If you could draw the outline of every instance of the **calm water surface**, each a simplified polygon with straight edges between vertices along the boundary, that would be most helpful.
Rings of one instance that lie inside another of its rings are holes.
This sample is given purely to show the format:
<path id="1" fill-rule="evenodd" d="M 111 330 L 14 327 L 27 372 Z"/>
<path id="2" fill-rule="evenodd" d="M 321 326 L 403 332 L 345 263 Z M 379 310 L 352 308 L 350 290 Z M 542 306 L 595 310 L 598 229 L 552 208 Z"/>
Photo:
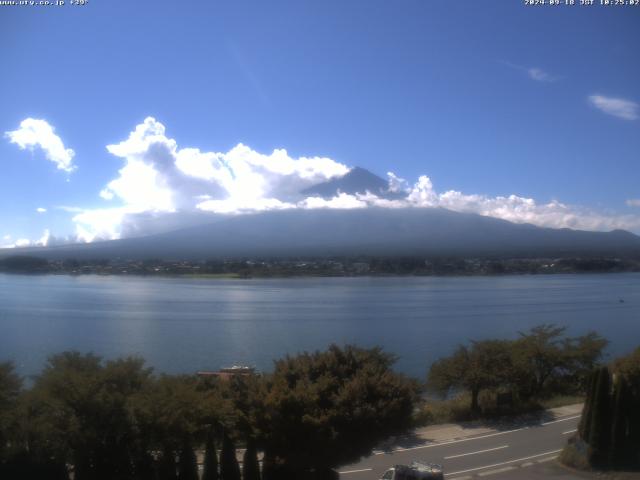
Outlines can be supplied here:
<path id="1" fill-rule="evenodd" d="M 570 334 L 582 334 L 593 329 L 610 339 L 609 354 L 626 353 L 640 343 L 640 274 L 627 274 L 430 278 L 314 278 L 235 280 L 105 276 L 25 276 L 0 274 L 0 360 L 13 359 L 22 375 L 37 374 L 49 354 L 70 349 L 94 352 L 108 358 L 131 354 L 141 355 L 159 371 L 174 373 L 216 368 L 235 363 L 252 364 L 263 370 L 271 370 L 272 360 L 288 353 L 325 348 L 329 343 L 356 343 L 363 346 L 379 345 L 400 356 L 396 369 L 423 378 L 431 361 L 449 353 L 457 344 L 472 339 L 518 336 L 517 332 L 541 323 L 555 323 L 568 326 Z"/>

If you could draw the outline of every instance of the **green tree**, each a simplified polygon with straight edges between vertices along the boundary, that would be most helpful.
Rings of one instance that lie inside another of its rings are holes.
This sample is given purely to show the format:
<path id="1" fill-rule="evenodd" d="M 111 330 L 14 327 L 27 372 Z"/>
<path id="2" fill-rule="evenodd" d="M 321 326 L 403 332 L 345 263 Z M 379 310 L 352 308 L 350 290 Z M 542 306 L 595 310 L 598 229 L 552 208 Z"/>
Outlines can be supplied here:
<path id="1" fill-rule="evenodd" d="M 404 431 L 410 426 L 417 388 L 416 383 L 390 369 L 396 358 L 378 348 L 363 349 L 352 346 L 340 347 L 333 345 L 326 351 L 289 356 L 275 362 L 275 371 L 268 381 L 265 410 L 264 424 L 260 430 L 265 433 L 265 449 L 274 462 L 285 465 L 295 478 L 333 476 L 332 468 L 355 460 L 369 453 L 381 440 Z"/>
<path id="2" fill-rule="evenodd" d="M 46 450 L 55 444 L 58 453 L 74 466 L 75 478 L 108 479 L 131 478 L 135 459 L 131 455 L 138 450 L 134 444 L 135 428 L 130 414 L 129 401 L 148 380 L 151 371 L 145 368 L 143 360 L 135 358 L 120 359 L 103 364 L 100 358 L 90 354 L 83 355 L 73 351 L 51 356 L 42 374 L 37 378 L 29 399 L 30 426 L 35 427 L 29 432 L 30 442 Z"/>
<path id="3" fill-rule="evenodd" d="M 512 359 L 511 343 L 503 340 L 485 340 L 483 341 L 472 341 L 470 346 L 459 346 L 453 355 L 439 360 L 432 364 L 428 375 L 427 386 L 432 390 L 448 396 L 452 391 L 465 390 L 471 393 L 471 403 L 470 407 L 473 414 L 478 414 L 480 410 L 478 398 L 482 390 L 493 388 L 508 384 L 511 371 Z"/>
<path id="4" fill-rule="evenodd" d="M 562 346 L 562 336 L 567 328 L 553 325 L 540 325 L 532 328 L 528 333 L 520 332 L 520 337 L 514 344 L 514 378 L 519 392 L 522 398 L 531 398 L 541 393 L 546 384 L 556 372 L 565 367 L 567 359 Z"/>
<path id="5" fill-rule="evenodd" d="M 636 396 L 640 397 L 640 346 L 634 350 L 634 351 L 627 355 L 618 358 L 614 360 L 612 368 L 617 373 L 624 376 L 631 391 Z"/>
<path id="6" fill-rule="evenodd" d="M 594 331 L 578 337 L 564 337 L 566 327 L 544 324 L 532 328 L 526 333 L 520 332 L 520 338 L 513 343 L 513 380 L 521 397 L 525 399 L 544 395 L 550 389 L 557 393 L 563 391 L 585 393 L 590 372 L 596 367 L 608 342 Z"/>
<path id="7" fill-rule="evenodd" d="M 597 333 L 593 331 L 581 336 L 566 338 L 562 340 L 562 350 L 564 357 L 560 364 L 565 368 L 561 380 L 567 384 L 572 385 L 580 392 L 586 393 L 588 384 L 589 375 L 597 366 L 602 357 L 602 353 L 609 342 Z"/>
<path id="8" fill-rule="evenodd" d="M 15 434 L 16 411 L 22 387 L 22 379 L 15 373 L 13 363 L 9 362 L 0 363 L 0 463 L 6 460 L 8 453 L 7 445 Z"/>

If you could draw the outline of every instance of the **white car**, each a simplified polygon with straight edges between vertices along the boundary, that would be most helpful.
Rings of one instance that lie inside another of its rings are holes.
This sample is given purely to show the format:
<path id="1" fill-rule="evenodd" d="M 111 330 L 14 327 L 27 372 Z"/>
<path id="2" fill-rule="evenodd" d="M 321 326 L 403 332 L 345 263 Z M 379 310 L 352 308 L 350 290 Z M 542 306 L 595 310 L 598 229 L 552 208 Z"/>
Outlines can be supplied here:
<path id="1" fill-rule="evenodd" d="M 409 465 L 396 465 L 385 472 L 380 480 L 444 480 L 442 465 L 414 461 Z"/>

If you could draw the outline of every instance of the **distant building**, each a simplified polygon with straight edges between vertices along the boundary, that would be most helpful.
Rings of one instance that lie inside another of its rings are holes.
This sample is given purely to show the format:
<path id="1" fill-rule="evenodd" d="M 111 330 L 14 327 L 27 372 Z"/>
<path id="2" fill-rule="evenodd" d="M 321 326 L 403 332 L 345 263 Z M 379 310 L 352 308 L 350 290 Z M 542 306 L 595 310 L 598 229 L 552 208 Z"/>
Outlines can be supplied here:
<path id="1" fill-rule="evenodd" d="M 195 373 L 201 377 L 215 377 L 226 381 L 233 377 L 238 376 L 252 376 L 256 374 L 254 367 L 245 366 L 239 365 L 233 365 L 235 366 L 222 368 L 217 371 L 199 371 Z"/>

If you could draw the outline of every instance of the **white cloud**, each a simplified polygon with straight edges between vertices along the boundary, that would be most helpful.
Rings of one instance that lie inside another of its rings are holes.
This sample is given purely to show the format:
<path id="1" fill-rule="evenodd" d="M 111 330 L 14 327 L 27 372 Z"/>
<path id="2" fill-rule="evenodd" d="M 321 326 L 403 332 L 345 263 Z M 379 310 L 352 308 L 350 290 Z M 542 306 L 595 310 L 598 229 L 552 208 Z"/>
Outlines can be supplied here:
<path id="1" fill-rule="evenodd" d="M 556 228 L 568 228 L 585 230 L 604 231 L 616 229 L 624 229 L 636 231 L 640 231 L 640 217 L 631 215 L 619 215 L 599 212 L 583 208 L 567 205 L 555 200 L 547 203 L 539 203 L 532 199 L 515 195 L 491 197 L 474 194 L 466 194 L 452 190 L 441 193 L 437 193 L 433 188 L 431 180 L 425 176 L 421 176 L 407 197 L 407 203 L 414 206 L 431 207 L 440 207 L 460 212 L 473 213 L 502 219 L 517 223 L 530 223 L 538 226 Z"/>
<path id="2" fill-rule="evenodd" d="M 111 181 L 99 194 L 106 201 L 118 201 L 120 206 L 108 209 L 86 210 L 75 216 L 78 236 L 87 242 L 100 238 L 118 238 L 139 231 L 134 218 L 142 214 L 147 222 L 155 215 L 183 212 L 202 211 L 225 214 L 288 208 L 294 208 L 302 189 L 345 174 L 350 170 L 347 166 L 326 157 L 290 157 L 285 149 L 276 149 L 270 154 L 261 154 L 242 144 L 236 146 L 227 152 L 203 152 L 196 148 L 178 148 L 176 141 L 166 136 L 164 125 L 149 116 L 132 131 L 127 139 L 119 143 L 106 146 L 110 153 L 125 160 L 124 165 L 119 171 L 118 177 Z"/>
<path id="3" fill-rule="evenodd" d="M 634 207 L 640 207 L 640 199 L 628 199 L 626 202 L 627 206 Z"/>
<path id="4" fill-rule="evenodd" d="M 45 247 L 51 245 L 51 241 L 53 238 L 50 233 L 49 229 L 45 229 L 42 235 L 39 239 L 35 240 L 31 240 L 26 238 L 19 238 L 14 242 L 10 244 L 6 244 L 0 245 L 0 248 L 13 248 L 36 247 Z M 3 240 L 7 241 L 11 241 L 11 235 L 4 235 Z"/>
<path id="5" fill-rule="evenodd" d="M 47 209 L 46 208 L 38 207 L 36 210 L 37 213 L 46 213 L 47 211 Z"/>
<path id="6" fill-rule="evenodd" d="M 5 132 L 5 135 L 11 142 L 16 144 L 22 149 L 33 149 L 37 147 L 41 148 L 44 152 L 47 159 L 56 164 L 57 168 L 71 174 L 77 168 L 73 163 L 73 159 L 75 152 L 71 149 L 65 147 L 60 137 L 54 133 L 54 128 L 45 120 L 27 118 L 20 123 L 20 128 L 14 131 Z"/>
<path id="7" fill-rule="evenodd" d="M 22 238 L 23 239 L 17 239 L 14 245 L 13 245 L 9 248 L 17 248 L 31 246 L 32 244 L 31 240 Z"/>
<path id="8" fill-rule="evenodd" d="M 553 82 L 559 79 L 558 78 L 539 68 L 527 68 L 527 73 L 531 79 L 541 82 Z"/>
<path id="9" fill-rule="evenodd" d="M 554 82 L 559 80 L 563 77 L 556 76 L 538 67 L 528 67 L 521 65 L 505 61 L 498 62 L 501 63 L 516 70 L 520 71 L 524 73 L 531 79 L 540 82 Z"/>
<path id="10" fill-rule="evenodd" d="M 242 199 L 237 199 L 231 198 L 223 200 L 206 200 L 196 205 L 199 210 L 223 214 L 232 214 L 247 213 L 271 210 L 280 210 L 296 208 L 295 204 L 284 202 L 274 198 L 253 199 L 249 201 Z"/>
<path id="11" fill-rule="evenodd" d="M 124 206 L 119 208 L 112 208 L 87 210 L 74 216 L 73 221 L 76 225 L 76 236 L 79 242 L 91 242 L 95 240 L 108 239 L 118 239 L 121 235 L 121 230 L 126 214 L 137 213 Z"/>
<path id="12" fill-rule="evenodd" d="M 54 207 L 55 209 L 63 211 L 70 213 L 80 213 L 86 210 L 80 207 L 72 206 L 59 205 Z"/>
<path id="13" fill-rule="evenodd" d="M 626 99 L 610 97 L 595 94 L 588 97 L 590 104 L 605 113 L 619 118 L 632 121 L 638 119 L 639 115 L 639 107 L 638 103 Z"/>
<path id="14" fill-rule="evenodd" d="M 409 186 L 408 182 L 404 179 L 397 176 L 392 172 L 387 172 L 389 186 L 388 190 L 393 193 L 404 192 L 408 190 Z"/>
<path id="15" fill-rule="evenodd" d="M 164 125 L 149 116 L 122 142 L 106 147 L 110 153 L 123 159 L 124 163 L 117 176 L 99 194 L 105 201 L 115 203 L 112 207 L 93 209 L 60 206 L 56 208 L 74 213 L 77 240 L 88 242 L 101 239 L 112 239 L 156 233 L 209 221 L 216 215 L 229 215 L 272 210 L 328 208 L 342 209 L 376 207 L 385 208 L 442 208 L 500 218 L 518 223 L 529 223 L 544 227 L 607 230 L 619 228 L 640 232 L 640 216 L 595 211 L 554 201 L 540 203 L 533 199 L 512 195 L 493 197 L 456 191 L 437 192 L 429 176 L 421 176 L 414 185 L 388 171 L 390 198 L 383 198 L 369 192 L 353 195 L 341 192 L 329 199 L 313 196 L 305 198 L 299 192 L 308 187 L 345 174 L 350 170 L 347 166 L 326 157 L 292 157 L 283 149 L 277 149 L 269 154 L 262 154 L 241 143 L 227 152 L 205 152 L 195 148 L 179 148 L 176 141 L 167 137 Z"/>
<path id="16" fill-rule="evenodd" d="M 330 199 L 326 199 L 319 197 L 309 197 L 299 203 L 299 208 L 312 209 L 324 208 L 339 209 L 343 209 L 366 208 L 368 205 L 367 201 L 352 195 L 340 192 L 338 195 Z"/>

